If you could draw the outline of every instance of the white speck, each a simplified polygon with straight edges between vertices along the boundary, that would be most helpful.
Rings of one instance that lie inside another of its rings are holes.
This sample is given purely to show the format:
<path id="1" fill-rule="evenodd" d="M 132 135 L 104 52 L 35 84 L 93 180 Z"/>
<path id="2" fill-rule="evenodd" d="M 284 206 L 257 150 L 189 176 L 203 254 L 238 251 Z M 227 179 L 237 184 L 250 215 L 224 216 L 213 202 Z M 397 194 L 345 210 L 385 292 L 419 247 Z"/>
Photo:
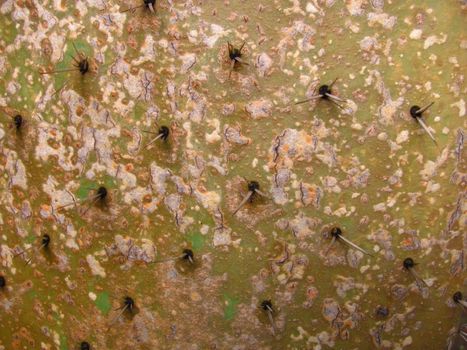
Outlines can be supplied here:
<path id="1" fill-rule="evenodd" d="M 466 111 L 465 101 L 462 99 L 457 102 L 450 105 L 452 107 L 457 107 L 459 110 L 459 117 L 463 117 L 465 115 Z"/>
<path id="2" fill-rule="evenodd" d="M 403 130 L 403 131 L 399 133 L 396 139 L 397 144 L 400 144 L 407 141 L 409 137 L 409 133 L 408 130 Z"/>
<path id="3" fill-rule="evenodd" d="M 386 141 L 388 137 L 387 133 L 383 132 L 379 133 L 377 137 L 378 139 L 378 140 L 382 141 Z"/>
<path id="4" fill-rule="evenodd" d="M 200 233 L 204 235 L 206 235 L 209 231 L 209 226 L 207 225 L 203 225 L 200 230 Z"/>
<path id="5" fill-rule="evenodd" d="M 366 266 L 362 266 L 360 269 L 360 271 L 362 274 L 366 272 L 370 267 L 369 265 L 364 265 Z"/>
<path id="6" fill-rule="evenodd" d="M 447 39 L 447 35 L 446 34 L 442 34 L 439 38 L 435 35 L 430 36 L 425 40 L 424 44 L 424 48 L 425 50 L 435 44 L 441 44 L 445 43 Z"/>
<path id="7" fill-rule="evenodd" d="M 421 38 L 422 34 L 422 30 L 420 29 L 416 29 L 412 30 L 412 31 L 409 36 L 410 38 L 416 40 Z"/>
<path id="8" fill-rule="evenodd" d="M 381 211 L 381 212 L 386 210 L 386 204 L 382 202 L 383 203 L 379 203 L 373 206 L 374 211 L 379 212 L 377 211 Z"/>
<path id="9" fill-rule="evenodd" d="M 412 338 L 411 336 L 407 336 L 403 341 L 402 345 L 405 347 L 406 346 L 408 346 L 412 344 Z"/>
<path id="10" fill-rule="evenodd" d="M 319 12 L 317 8 L 311 3 L 309 3 L 311 2 L 307 3 L 306 7 L 306 11 L 310 13 L 317 13 Z"/>
<path id="11" fill-rule="evenodd" d="M 93 275 L 96 275 L 105 278 L 106 276 L 105 270 L 102 267 L 96 259 L 91 255 L 87 255 L 86 259 Z"/>

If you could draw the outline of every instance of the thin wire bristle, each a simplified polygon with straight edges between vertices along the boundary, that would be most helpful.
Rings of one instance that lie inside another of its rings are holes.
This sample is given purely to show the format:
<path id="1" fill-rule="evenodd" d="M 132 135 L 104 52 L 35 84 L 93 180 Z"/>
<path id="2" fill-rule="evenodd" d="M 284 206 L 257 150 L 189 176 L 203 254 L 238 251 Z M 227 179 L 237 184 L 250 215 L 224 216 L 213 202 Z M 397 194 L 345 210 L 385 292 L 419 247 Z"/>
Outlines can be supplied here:
<path id="1" fill-rule="evenodd" d="M 32 248 L 33 247 L 30 247 L 17 253 L 13 255 L 13 258 L 17 258 L 15 257 L 25 254 L 28 250 Z"/>
<path id="2" fill-rule="evenodd" d="M 26 262 L 25 264 L 26 266 L 29 265 L 30 262 L 32 261 L 33 257 L 32 255 Z"/>
<path id="3" fill-rule="evenodd" d="M 146 149 L 147 148 L 152 144 L 165 135 L 161 134 L 163 133 L 159 133 L 158 136 L 157 136 L 146 145 Z"/>
<path id="4" fill-rule="evenodd" d="M 109 327 L 113 325 L 120 317 L 126 310 L 128 307 L 128 305 L 125 305 L 118 314 L 114 317 L 112 321 L 110 322 Z"/>
<path id="5" fill-rule="evenodd" d="M 257 189 L 254 191 L 254 192 L 265 198 L 269 198 L 265 193 Z"/>
<path id="6" fill-rule="evenodd" d="M 336 237 L 332 237 L 332 239 L 325 252 L 324 254 L 326 257 L 329 252 L 331 248 L 335 242 L 336 241 Z"/>
<path id="7" fill-rule="evenodd" d="M 418 111 L 417 109 L 416 113 L 419 114 L 424 112 L 434 104 L 434 102 L 432 102 L 426 105 L 427 106 L 421 107 Z"/>
<path id="8" fill-rule="evenodd" d="M 329 89 L 333 88 L 332 87 L 338 79 L 339 78 L 335 78 L 331 84 L 329 85 Z"/>
<path id="9" fill-rule="evenodd" d="M 331 98 L 332 99 L 329 99 L 327 100 L 334 104 L 339 108 L 342 110 L 344 110 L 344 107 L 342 106 Z"/>
<path id="10" fill-rule="evenodd" d="M 253 191 L 249 191 L 242 201 L 241 202 L 237 208 L 233 213 L 232 215 L 235 215 L 243 206 L 251 197 L 253 195 Z"/>
<path id="11" fill-rule="evenodd" d="M 144 4 L 139 6 L 133 7 L 131 7 L 125 10 L 119 12 L 122 13 L 135 10 L 144 6 L 145 6 Z"/>
<path id="12" fill-rule="evenodd" d="M 57 208 L 56 209 L 57 211 L 61 209 L 65 208 L 72 205 L 76 205 L 77 202 L 79 203 L 82 202 L 78 200 L 78 201 L 75 200 L 75 201 L 67 203 L 67 204 L 60 206 Z"/>
<path id="13" fill-rule="evenodd" d="M 74 71 L 79 71 L 79 68 L 68 68 L 70 69 L 65 69 L 53 71 L 43 72 L 40 73 L 41 75 L 52 74 L 67 72 Z"/>
<path id="14" fill-rule="evenodd" d="M 322 95 L 314 95 L 307 99 L 296 102 L 295 105 L 302 104 L 313 100 L 316 99 L 323 97 Z"/>
<path id="15" fill-rule="evenodd" d="M 274 319 L 272 314 L 272 310 L 268 307 L 268 308 L 267 312 L 270 323 L 272 327 L 272 332 L 274 336 L 275 336 L 277 332 L 276 329 Z"/>
<path id="16" fill-rule="evenodd" d="M 234 69 L 235 65 L 235 60 L 231 60 L 230 68 L 229 73 L 229 80 L 231 77 L 231 75 Z"/>
<path id="17" fill-rule="evenodd" d="M 76 59 L 74 56 L 70 55 L 70 56 L 75 63 L 77 64 L 81 63 L 77 60 Z"/>
<path id="18" fill-rule="evenodd" d="M 81 56 L 81 54 L 76 47 L 73 41 L 72 44 L 72 45 L 76 53 L 80 56 Z"/>
<path id="19" fill-rule="evenodd" d="M 437 143 L 434 137 L 429 129 L 422 119 L 420 117 L 416 119 L 425 131 L 428 134 L 435 144 L 437 144 Z"/>
<path id="20" fill-rule="evenodd" d="M 92 205 L 93 205 L 98 201 L 100 197 L 97 194 L 93 201 L 87 206 L 87 207 L 83 214 L 82 214 L 83 216 L 88 212 Z"/>
<path id="21" fill-rule="evenodd" d="M 149 262 L 146 264 L 156 264 L 165 262 L 172 261 L 183 258 L 183 255 L 180 256 L 167 258 L 155 261 Z"/>
<path id="22" fill-rule="evenodd" d="M 235 61 L 236 61 L 240 63 L 241 64 L 245 65 L 249 65 L 249 63 L 248 63 L 241 58 L 237 57 L 236 56 Z"/>
<path id="23" fill-rule="evenodd" d="M 345 103 L 346 101 L 332 94 L 328 93 L 325 94 L 328 96 L 328 97 L 337 101 Z"/>
<path id="24" fill-rule="evenodd" d="M 429 287 L 427 283 L 425 282 L 423 278 L 420 277 L 416 271 L 415 272 L 413 268 L 411 268 L 410 267 L 409 272 L 412 274 L 416 281 L 423 283 L 426 287 Z"/>
<path id="25" fill-rule="evenodd" d="M 157 135 L 160 133 L 158 133 L 146 130 L 141 130 L 141 132 L 152 134 Z"/>
<path id="26" fill-rule="evenodd" d="M 341 239 L 346 243 L 356 249 L 367 255 L 372 256 L 374 256 L 373 255 L 369 253 L 365 250 L 352 242 L 346 238 L 342 235 L 339 235 L 339 239 Z"/>

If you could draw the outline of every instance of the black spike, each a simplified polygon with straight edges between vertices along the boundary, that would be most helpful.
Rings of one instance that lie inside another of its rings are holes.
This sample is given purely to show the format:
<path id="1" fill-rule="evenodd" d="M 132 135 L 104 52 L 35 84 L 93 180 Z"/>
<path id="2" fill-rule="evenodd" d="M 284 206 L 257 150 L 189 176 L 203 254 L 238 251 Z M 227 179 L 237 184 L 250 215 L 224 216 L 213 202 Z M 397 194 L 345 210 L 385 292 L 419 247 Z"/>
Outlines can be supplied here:
<path id="1" fill-rule="evenodd" d="M 133 310 L 135 306 L 135 302 L 134 301 L 131 297 L 127 296 L 125 296 L 124 301 L 124 307 L 125 307 L 129 310 L 130 314 Z"/>
<path id="2" fill-rule="evenodd" d="M 48 234 L 44 234 L 42 237 L 41 241 L 41 245 L 45 248 L 47 248 L 49 246 L 51 239 L 51 238 Z"/>
<path id="3" fill-rule="evenodd" d="M 235 59 L 243 57 L 241 51 L 237 48 L 231 48 L 233 49 L 229 50 L 229 57 L 231 60 L 235 60 Z"/>
<path id="4" fill-rule="evenodd" d="M 89 70 L 89 62 L 87 58 L 83 58 L 83 59 L 79 61 L 78 65 L 79 71 L 82 75 L 85 75 Z"/>
<path id="5" fill-rule="evenodd" d="M 260 189 L 260 186 L 258 182 L 256 181 L 249 181 L 248 184 L 248 190 L 252 192 L 257 192 L 255 191 Z"/>
<path id="6" fill-rule="evenodd" d="M 413 268 L 416 264 L 413 259 L 409 257 L 409 258 L 404 259 L 403 263 L 403 267 L 408 270 L 411 268 Z"/>
<path id="7" fill-rule="evenodd" d="M 108 194 L 108 190 L 103 186 L 102 186 L 98 188 L 97 193 L 97 198 L 100 200 L 105 200 Z"/>
<path id="8" fill-rule="evenodd" d="M 273 306 L 271 301 L 270 299 L 268 300 L 263 300 L 261 303 L 261 308 L 266 311 L 270 311 L 273 310 Z"/>
<path id="9" fill-rule="evenodd" d="M 422 114 L 420 111 L 419 113 L 420 107 L 416 105 L 415 105 L 410 108 L 410 114 L 414 119 L 418 118 L 422 116 Z"/>
<path id="10" fill-rule="evenodd" d="M 20 130 L 23 124 L 23 117 L 21 115 L 17 114 L 18 115 L 15 115 L 13 119 L 14 119 L 14 124 L 16 129 L 19 130 Z"/>
<path id="11" fill-rule="evenodd" d="M 380 317 L 387 317 L 389 314 L 389 309 L 387 307 L 383 306 L 378 306 L 376 310 L 376 315 Z"/>
<path id="12" fill-rule="evenodd" d="M 342 230 L 338 227 L 333 227 L 330 232 L 331 235 L 336 238 L 339 238 L 340 235 L 342 235 Z"/>
<path id="13" fill-rule="evenodd" d="M 159 135 L 163 135 L 160 137 L 165 141 L 167 140 L 170 133 L 170 129 L 166 126 L 161 126 L 159 129 Z"/>
<path id="14" fill-rule="evenodd" d="M 326 85 L 322 85 L 319 87 L 318 94 L 321 95 L 321 98 L 326 99 L 328 99 L 328 95 L 326 94 L 331 94 L 331 90 L 329 86 L 325 84 Z"/>
<path id="15" fill-rule="evenodd" d="M 463 294 L 459 291 L 458 291 L 453 294 L 452 298 L 455 303 L 459 303 L 462 299 L 463 301 Z"/>

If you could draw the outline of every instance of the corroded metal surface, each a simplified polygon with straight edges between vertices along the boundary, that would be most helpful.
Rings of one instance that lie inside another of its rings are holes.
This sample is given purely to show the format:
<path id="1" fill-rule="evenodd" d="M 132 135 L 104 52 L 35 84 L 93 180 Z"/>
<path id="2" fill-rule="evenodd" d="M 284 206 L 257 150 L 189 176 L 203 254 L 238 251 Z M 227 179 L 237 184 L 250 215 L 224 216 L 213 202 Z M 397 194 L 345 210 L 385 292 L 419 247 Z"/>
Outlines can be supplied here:
<path id="1" fill-rule="evenodd" d="M 330 0 L 212 1 L 177 0 L 149 1 L 86 0 L 68 1 L 1 0 L 0 9 L 0 274 L 0 349 L 77 349 L 84 340 L 94 349 L 368 349 L 376 347 L 391 349 L 459 348 L 467 338 L 463 305 L 452 298 L 455 291 L 465 291 L 466 201 L 465 113 L 467 45 L 465 26 L 466 3 L 461 1 Z"/>

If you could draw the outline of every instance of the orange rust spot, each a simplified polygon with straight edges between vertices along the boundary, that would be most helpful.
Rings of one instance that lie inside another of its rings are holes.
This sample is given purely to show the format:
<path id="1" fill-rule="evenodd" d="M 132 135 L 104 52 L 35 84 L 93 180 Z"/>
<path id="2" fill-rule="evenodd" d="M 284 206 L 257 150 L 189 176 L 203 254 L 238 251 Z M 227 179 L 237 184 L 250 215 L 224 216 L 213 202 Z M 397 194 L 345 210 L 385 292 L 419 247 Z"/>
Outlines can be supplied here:
<path id="1" fill-rule="evenodd" d="M 50 205 L 46 204 L 42 204 L 41 206 L 41 210 L 51 211 L 49 210 L 51 209 Z"/>

